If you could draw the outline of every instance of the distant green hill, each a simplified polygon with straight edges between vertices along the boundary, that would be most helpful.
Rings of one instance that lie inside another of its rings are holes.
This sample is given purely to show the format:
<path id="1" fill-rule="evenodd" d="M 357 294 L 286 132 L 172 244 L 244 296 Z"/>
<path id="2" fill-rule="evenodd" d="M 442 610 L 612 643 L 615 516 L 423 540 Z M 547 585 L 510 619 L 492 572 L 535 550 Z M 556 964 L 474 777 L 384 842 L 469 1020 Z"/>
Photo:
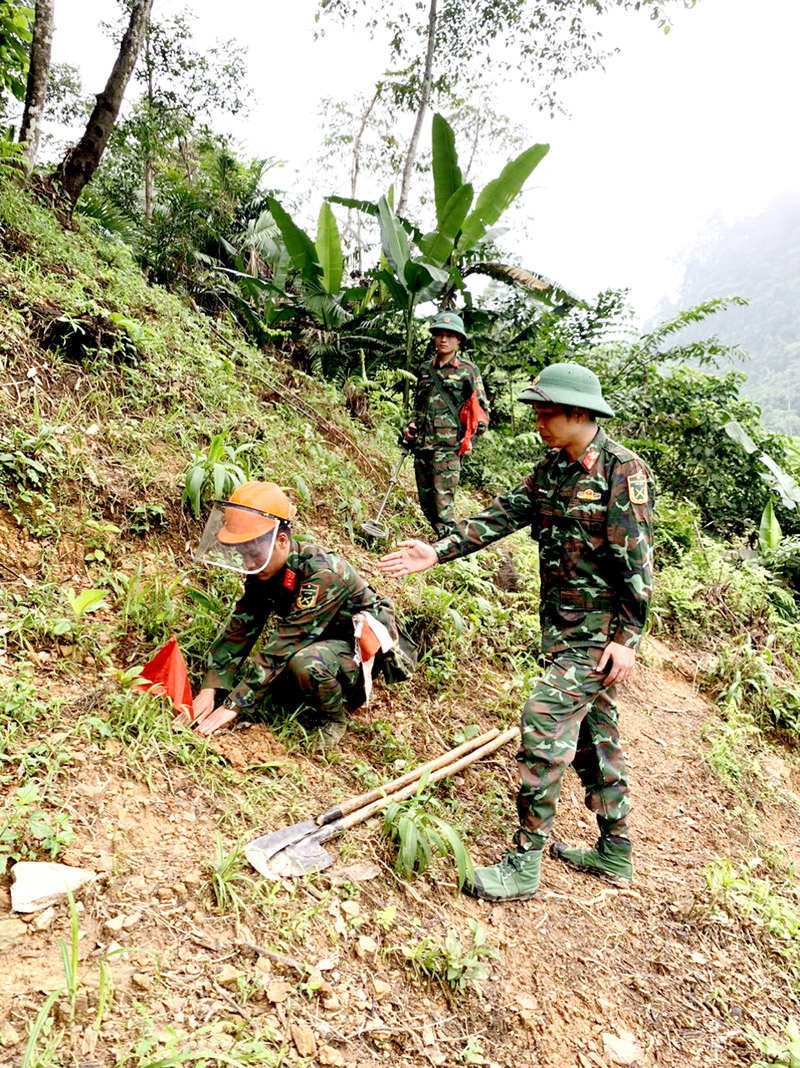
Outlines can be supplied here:
<path id="1" fill-rule="evenodd" d="M 716 230 L 688 255 L 684 280 L 677 302 L 659 308 L 659 318 L 712 297 L 736 295 L 748 298 L 750 306 L 729 308 L 710 323 L 713 329 L 725 342 L 741 346 L 750 359 L 737 365 L 747 374 L 746 394 L 762 408 L 764 425 L 775 431 L 800 435 L 800 194 L 788 194 L 775 200 L 763 214 L 742 220 L 729 227 Z"/>

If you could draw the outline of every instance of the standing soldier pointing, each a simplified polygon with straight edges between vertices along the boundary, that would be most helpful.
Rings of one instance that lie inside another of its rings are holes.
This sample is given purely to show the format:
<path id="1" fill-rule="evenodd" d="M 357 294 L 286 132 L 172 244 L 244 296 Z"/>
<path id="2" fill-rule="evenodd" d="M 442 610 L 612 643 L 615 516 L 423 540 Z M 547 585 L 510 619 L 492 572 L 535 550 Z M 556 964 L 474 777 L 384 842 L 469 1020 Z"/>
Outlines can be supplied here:
<path id="1" fill-rule="evenodd" d="M 521 484 L 494 500 L 481 514 L 458 524 L 455 532 L 431 546 L 419 541 L 402 541 L 400 550 L 384 557 L 379 566 L 388 574 L 403 575 L 470 554 L 527 525 L 539 543 L 542 644 L 546 669 L 522 712 L 522 747 L 517 756 L 521 780 L 517 803 L 520 826 L 514 837 L 514 846 L 497 865 L 477 868 L 465 888 L 474 895 L 492 901 L 530 899 L 538 890 L 542 855 L 556 811 L 564 770 L 572 763 L 584 786 L 586 806 L 596 814 L 601 836 L 592 850 L 572 849 L 558 842 L 550 846 L 551 855 L 582 871 L 598 875 L 618 885 L 630 885 L 633 873 L 628 825 L 629 793 L 624 758 L 617 727 L 616 686 L 630 675 L 647 616 L 652 590 L 651 546 L 653 487 L 650 471 L 639 457 L 613 441 L 597 426 L 596 417 L 614 414 L 603 398 L 597 375 L 579 365 L 564 363 L 547 366 L 519 399 L 535 407 L 538 432 L 550 450 Z"/>
<path id="2" fill-rule="evenodd" d="M 459 353 L 459 346 L 466 337 L 462 318 L 453 311 L 441 311 L 430 325 L 436 352 L 431 362 L 425 361 L 419 375 L 412 418 L 404 432 L 405 445 L 414 449 L 416 479 L 420 506 L 438 538 L 442 538 L 456 530 L 453 511 L 455 494 L 460 478 L 461 456 L 470 450 L 472 436 L 482 434 L 488 425 L 488 404 L 478 367 L 468 358 Z"/>

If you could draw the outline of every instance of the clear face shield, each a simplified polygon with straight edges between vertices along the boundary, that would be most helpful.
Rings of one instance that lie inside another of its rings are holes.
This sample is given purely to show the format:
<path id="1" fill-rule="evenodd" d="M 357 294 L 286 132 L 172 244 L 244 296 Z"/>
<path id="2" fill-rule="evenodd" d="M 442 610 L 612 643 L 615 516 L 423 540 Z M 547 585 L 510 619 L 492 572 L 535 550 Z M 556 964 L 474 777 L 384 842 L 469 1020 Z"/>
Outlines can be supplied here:
<path id="1" fill-rule="evenodd" d="M 207 565 L 219 567 L 247 575 L 259 574 L 267 567 L 271 559 L 279 530 L 280 521 L 278 517 L 246 506 L 225 502 L 216 501 L 207 522 L 194 559 Z"/>

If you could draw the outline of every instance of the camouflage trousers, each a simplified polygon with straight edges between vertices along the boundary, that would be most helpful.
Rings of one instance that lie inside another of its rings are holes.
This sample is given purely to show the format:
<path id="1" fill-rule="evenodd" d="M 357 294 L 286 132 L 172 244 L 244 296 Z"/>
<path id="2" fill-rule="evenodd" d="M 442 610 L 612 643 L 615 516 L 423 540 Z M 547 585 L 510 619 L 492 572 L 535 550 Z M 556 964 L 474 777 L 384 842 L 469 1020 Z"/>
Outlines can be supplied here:
<path id="1" fill-rule="evenodd" d="M 442 538 L 456 531 L 454 508 L 455 493 L 459 483 L 461 462 L 456 446 L 442 448 L 420 449 L 414 453 L 414 463 L 419 502 L 423 513 L 438 538 Z"/>
<path id="2" fill-rule="evenodd" d="M 292 656 L 284 670 L 285 682 L 290 682 L 298 690 L 302 701 L 320 714 L 321 718 L 326 720 L 359 707 L 365 700 L 362 678 L 362 667 L 355 663 L 353 646 L 344 640 L 319 641 L 305 646 Z"/>
<path id="3" fill-rule="evenodd" d="M 268 718 L 272 711 L 306 705 L 323 721 L 359 708 L 365 701 L 362 668 L 355 663 L 353 644 L 343 640 L 328 640 L 305 645 L 290 658 L 280 675 L 265 688 L 258 688 L 259 676 L 263 673 L 258 654 L 253 659 L 247 680 L 257 685 L 251 692 L 253 699 L 245 706 L 249 711 L 254 708 Z M 224 701 L 228 691 L 217 690 L 217 702 Z"/>
<path id="4" fill-rule="evenodd" d="M 517 803 L 520 825 L 532 841 L 544 840 L 549 834 L 559 799 L 562 777 L 567 767 L 573 765 L 584 787 L 586 807 L 596 815 L 601 834 L 628 837 L 627 819 L 630 808 L 629 793 L 624 757 L 618 734 L 615 687 L 603 687 L 603 676 L 595 671 L 602 650 L 593 648 L 569 650 L 555 655 L 524 707 L 521 721 L 522 745 L 517 757 L 521 780 Z"/>

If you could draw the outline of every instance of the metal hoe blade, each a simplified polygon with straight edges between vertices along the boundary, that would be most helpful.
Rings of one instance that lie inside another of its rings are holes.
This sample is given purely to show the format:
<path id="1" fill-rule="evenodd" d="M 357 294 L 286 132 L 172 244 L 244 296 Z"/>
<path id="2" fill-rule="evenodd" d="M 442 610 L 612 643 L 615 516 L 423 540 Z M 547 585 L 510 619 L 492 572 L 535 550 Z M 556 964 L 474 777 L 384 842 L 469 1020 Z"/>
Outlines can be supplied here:
<path id="1" fill-rule="evenodd" d="M 331 837 L 328 827 L 320 829 L 314 821 L 307 821 L 252 841 L 244 848 L 244 854 L 249 863 L 264 877 L 272 880 L 303 875 L 324 870 L 335 863 L 335 858 L 322 847 L 321 842 Z M 296 832 L 302 828 L 307 828 L 301 835 L 295 834 L 287 838 L 287 832 Z M 283 837 L 284 845 L 277 841 Z"/>
<path id="2" fill-rule="evenodd" d="M 250 859 L 248 854 L 252 852 L 266 860 L 272 857 L 277 853 L 311 835 L 319 829 L 314 820 L 307 820 L 289 826 L 262 836 L 248 843 L 245 849 L 245 855 Z"/>

